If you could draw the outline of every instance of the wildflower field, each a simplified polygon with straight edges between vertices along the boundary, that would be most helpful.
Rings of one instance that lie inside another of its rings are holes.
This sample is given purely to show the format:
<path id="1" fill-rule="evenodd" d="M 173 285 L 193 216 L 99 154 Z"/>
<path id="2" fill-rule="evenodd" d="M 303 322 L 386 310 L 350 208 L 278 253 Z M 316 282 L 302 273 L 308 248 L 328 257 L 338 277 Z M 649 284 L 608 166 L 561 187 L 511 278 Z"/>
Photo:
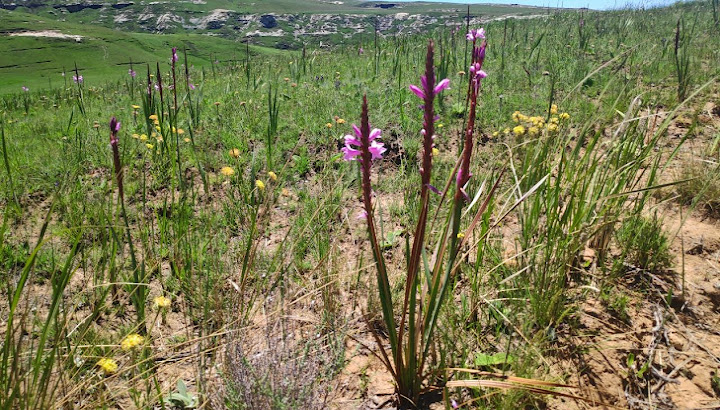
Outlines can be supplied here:
<path id="1" fill-rule="evenodd" d="M 131 66 L 112 65 L 92 75 L 72 64 L 48 86 L 32 81 L 0 97 L 0 284 L 0 408 L 209 408 L 250 409 L 440 408 L 663 409 L 720 407 L 720 31 L 717 1 L 709 0 L 654 9 L 599 12 L 561 9 L 530 19 L 505 18 L 472 25 L 466 20 L 417 35 L 377 35 L 330 46 L 267 52 L 233 43 L 232 58 L 216 45 L 207 59 L 189 58 L 181 36 L 163 50 L 159 41 Z"/>

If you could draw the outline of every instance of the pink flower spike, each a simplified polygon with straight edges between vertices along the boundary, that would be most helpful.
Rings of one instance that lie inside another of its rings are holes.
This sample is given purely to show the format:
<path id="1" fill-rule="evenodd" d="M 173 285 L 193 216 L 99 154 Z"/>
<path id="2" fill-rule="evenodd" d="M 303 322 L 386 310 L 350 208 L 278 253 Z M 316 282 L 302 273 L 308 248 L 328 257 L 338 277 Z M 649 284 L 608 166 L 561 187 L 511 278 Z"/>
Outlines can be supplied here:
<path id="1" fill-rule="evenodd" d="M 341 149 L 341 150 L 344 154 L 343 160 L 347 161 L 351 161 L 355 160 L 357 156 L 361 155 L 361 151 L 359 150 L 354 149 L 348 146 L 346 146 Z"/>
<path id="2" fill-rule="evenodd" d="M 378 143 L 377 141 L 373 141 L 370 146 L 369 150 L 372 155 L 372 159 L 381 159 L 383 154 L 386 150 L 383 143 Z"/>
<path id="3" fill-rule="evenodd" d="M 444 79 L 441 81 L 435 86 L 434 91 L 435 94 L 438 94 L 449 87 L 450 83 L 450 79 Z"/>
<path id="4" fill-rule="evenodd" d="M 415 95 L 422 99 L 425 99 L 425 94 L 423 90 L 422 90 L 418 87 L 414 85 L 410 85 L 409 88 Z"/>
<path id="5" fill-rule="evenodd" d="M 487 77 L 487 73 L 483 70 L 479 70 L 476 75 L 477 75 L 477 77 L 481 79 Z"/>
<path id="6" fill-rule="evenodd" d="M 359 140 L 354 137 L 350 135 L 346 135 L 344 138 L 346 146 L 347 145 L 351 145 L 360 146 L 361 144 L 360 140 Z"/>
<path id="7" fill-rule="evenodd" d="M 368 215 L 366 211 L 364 210 L 362 210 L 357 214 L 356 219 L 363 220 L 363 219 L 367 219 Z"/>
<path id="8" fill-rule="evenodd" d="M 434 193 L 438 195 L 442 195 L 442 192 L 437 188 L 430 184 L 427 184 L 428 189 Z"/>
<path id="9" fill-rule="evenodd" d="M 478 39 L 484 39 L 485 37 L 485 32 L 484 28 L 480 28 L 479 30 L 477 29 L 473 29 L 468 33 L 466 37 L 468 41 L 474 41 Z"/>
<path id="10" fill-rule="evenodd" d="M 424 90 L 428 89 L 428 84 L 426 75 L 421 75 L 421 83 L 423 90 Z"/>
<path id="11" fill-rule="evenodd" d="M 369 136 L 369 141 L 371 142 L 380 137 L 382 131 L 379 129 L 376 128 L 372 130 Z"/>
<path id="12" fill-rule="evenodd" d="M 352 127 L 354 131 L 357 138 L 361 138 L 362 137 L 362 133 L 359 127 L 358 127 L 354 124 L 352 124 Z"/>

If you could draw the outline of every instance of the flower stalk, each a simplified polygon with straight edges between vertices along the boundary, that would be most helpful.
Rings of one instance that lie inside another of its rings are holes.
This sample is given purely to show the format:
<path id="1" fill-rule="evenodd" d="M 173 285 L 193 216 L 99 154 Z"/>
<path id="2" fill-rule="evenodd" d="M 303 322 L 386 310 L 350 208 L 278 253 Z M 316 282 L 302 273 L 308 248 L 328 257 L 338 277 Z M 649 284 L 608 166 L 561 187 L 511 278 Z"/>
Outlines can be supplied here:
<path id="1" fill-rule="evenodd" d="M 119 141 L 118 138 L 118 133 L 122 124 L 114 117 L 112 117 L 110 123 L 110 143 L 112 151 L 115 176 L 118 188 L 119 197 L 121 202 L 124 203 L 123 175 L 118 146 Z"/>

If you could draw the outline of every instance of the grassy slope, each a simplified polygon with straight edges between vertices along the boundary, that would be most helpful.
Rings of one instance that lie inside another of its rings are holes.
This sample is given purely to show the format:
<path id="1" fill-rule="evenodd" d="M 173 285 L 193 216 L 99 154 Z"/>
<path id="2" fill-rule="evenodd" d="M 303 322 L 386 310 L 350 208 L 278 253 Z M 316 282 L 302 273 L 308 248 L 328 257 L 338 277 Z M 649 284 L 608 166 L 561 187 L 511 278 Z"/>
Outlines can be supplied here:
<path id="1" fill-rule="evenodd" d="M 381 3 L 393 3 L 385 1 L 369 1 L 347 0 L 340 4 L 336 4 L 329 0 L 208 0 L 202 3 L 195 4 L 190 2 L 167 2 L 161 6 L 167 9 L 205 12 L 217 9 L 227 9 L 250 14 L 263 13 L 348 13 L 371 14 L 394 14 L 399 12 L 418 13 L 425 13 L 434 11 L 455 9 L 466 10 L 466 5 L 459 1 L 443 3 L 433 2 L 420 2 L 397 3 L 396 7 L 387 9 L 379 8 L 374 6 Z M 484 15 L 499 14 L 513 14 L 535 12 L 539 9 L 534 7 L 491 4 L 472 4 L 471 13 Z M 56 12 L 72 20 L 110 9 L 105 7 L 97 10 L 86 9 L 79 13 L 72 13 Z M 37 12 L 46 14 L 53 9 L 50 5 L 63 3 L 62 1 L 45 1 L 49 6 L 36 8 Z M 128 9 L 148 7 L 153 2 L 146 1 L 138 1 Z M 64 3 L 73 4 L 77 1 L 66 1 Z M 17 10 L 29 10 L 24 7 Z M 35 1 L 32 3 L 42 3 L 42 1 Z"/>
<path id="2" fill-rule="evenodd" d="M 56 86 L 63 83 L 62 71 L 71 69 L 77 63 L 87 81 L 122 77 L 127 71 L 129 61 L 153 64 L 173 46 L 188 48 L 191 63 L 200 66 L 209 66 L 212 56 L 227 60 L 244 56 L 245 46 L 229 38 L 210 37 L 198 34 L 180 33 L 162 35 L 134 32 L 144 30 L 131 24 L 118 31 L 112 17 L 115 13 L 131 11 L 139 13 L 147 7 L 154 7 L 154 13 L 162 6 L 167 11 L 190 15 L 208 12 L 215 9 L 228 9 L 244 13 L 319 13 L 392 14 L 400 12 L 417 13 L 443 13 L 455 10 L 464 10 L 464 5 L 449 3 L 405 3 L 400 8 L 384 9 L 373 7 L 374 3 L 359 1 L 349 1 L 339 4 L 315 0 L 278 0 L 266 1 L 236 0 L 210 0 L 201 5 L 187 2 L 149 6 L 144 1 L 123 10 L 114 10 L 107 7 L 97 10 L 87 9 L 77 13 L 68 13 L 48 6 L 33 9 L 19 8 L 14 11 L 0 10 L 0 27 L 6 32 L 26 30 L 57 30 L 65 34 L 80 35 L 86 37 L 82 42 L 66 39 L 39 37 L 13 37 L 0 35 L 0 55 L 8 56 L 0 63 L 0 94 L 16 91 L 23 85 L 33 88 Z M 471 11 L 475 15 L 492 16 L 496 15 L 538 13 L 536 8 L 495 5 L 473 5 Z M 277 52 L 266 48 L 257 47 L 258 52 Z M 258 44 L 268 43 L 261 37 Z"/>
<path id="3" fill-rule="evenodd" d="M 10 12 L 0 9 L 0 26 L 7 30 L 31 28 L 35 30 L 57 30 L 63 33 L 84 36 L 83 41 L 78 43 L 72 39 L 59 39 L 39 37 L 18 37 L 2 36 L 0 43 L 0 55 L 7 56 L 0 64 L 0 93 L 12 92 L 24 85 L 34 88 L 63 84 L 62 69 L 70 70 L 76 63 L 87 81 L 117 77 L 127 73 L 129 60 L 139 64 L 149 63 L 153 66 L 160 56 L 169 56 L 171 47 L 187 47 L 190 63 L 199 66 L 209 66 L 213 56 L 222 59 L 240 58 L 245 55 L 245 45 L 231 40 L 201 35 L 187 34 L 164 35 L 121 32 L 101 27 L 46 20 L 34 15 L 16 11 Z M 252 52 L 273 53 L 278 51 L 253 46 Z M 160 57 L 160 62 L 166 61 Z"/>

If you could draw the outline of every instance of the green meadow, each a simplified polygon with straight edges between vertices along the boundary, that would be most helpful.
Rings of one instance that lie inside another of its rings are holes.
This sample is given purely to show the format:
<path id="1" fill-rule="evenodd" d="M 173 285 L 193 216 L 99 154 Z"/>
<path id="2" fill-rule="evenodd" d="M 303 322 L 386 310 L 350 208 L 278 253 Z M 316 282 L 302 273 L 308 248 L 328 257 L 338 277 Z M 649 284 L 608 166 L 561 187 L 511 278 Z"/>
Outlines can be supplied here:
<path id="1" fill-rule="evenodd" d="M 720 405 L 720 347 L 718 298 L 720 114 L 720 29 L 716 1 L 695 1 L 657 9 L 596 12 L 558 9 L 530 19 L 508 18 L 488 22 L 473 42 L 460 12 L 460 31 L 438 26 L 414 35 L 365 36 L 321 47 L 281 50 L 222 37 L 188 33 L 152 34 L 51 19 L 38 13 L 0 10 L 2 32 L 55 30 L 84 38 L 0 37 L 0 284 L 0 408 L 226 408 L 230 409 L 461 408 L 483 409 L 710 408 Z M 251 6 L 258 12 L 355 13 L 361 3 L 276 2 Z M 208 1 L 187 8 L 251 7 L 250 2 Z M 405 12 L 426 12 L 445 5 L 422 3 Z M 513 7 L 496 6 L 492 13 L 512 13 Z"/>

